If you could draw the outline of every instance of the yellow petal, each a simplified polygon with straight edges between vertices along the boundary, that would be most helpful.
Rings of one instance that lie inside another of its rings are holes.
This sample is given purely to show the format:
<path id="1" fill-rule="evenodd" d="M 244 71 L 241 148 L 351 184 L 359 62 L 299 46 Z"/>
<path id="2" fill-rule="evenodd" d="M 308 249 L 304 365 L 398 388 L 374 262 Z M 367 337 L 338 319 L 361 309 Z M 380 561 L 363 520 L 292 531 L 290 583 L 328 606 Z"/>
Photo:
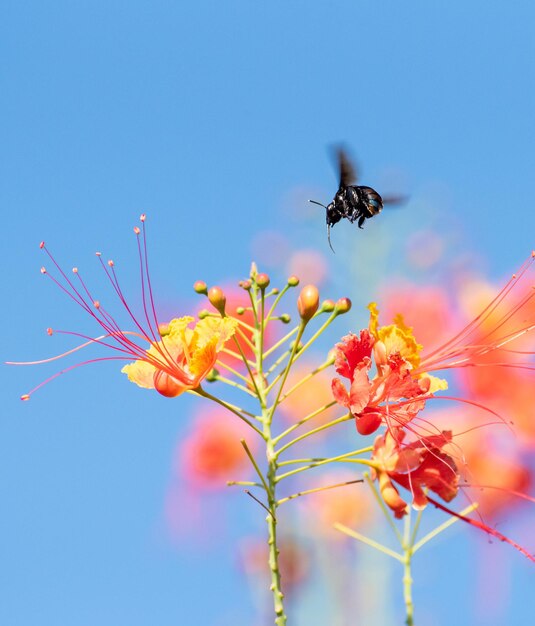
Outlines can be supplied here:
<path id="1" fill-rule="evenodd" d="M 189 364 L 189 370 L 192 375 L 198 378 L 207 374 L 214 366 L 217 356 L 217 344 L 218 340 L 215 336 L 210 343 L 196 349 L 192 355 Z"/>
<path id="2" fill-rule="evenodd" d="M 383 342 L 386 348 L 387 354 L 391 354 L 398 353 L 415 368 L 419 365 L 420 361 L 419 352 L 423 349 L 421 345 L 417 343 L 412 333 L 412 329 L 405 330 L 395 325 L 380 327 L 377 332 L 380 340 Z"/>
<path id="3" fill-rule="evenodd" d="M 370 313 L 369 332 L 378 340 L 378 332 L 377 334 L 378 326 L 378 322 L 379 312 L 377 303 L 372 302 L 369 303 L 367 308 L 369 309 Z"/>
<path id="4" fill-rule="evenodd" d="M 421 377 L 430 379 L 430 387 L 427 393 L 436 393 L 437 391 L 446 390 L 448 389 L 448 383 L 445 379 L 441 379 L 432 375 L 425 374 Z"/>
<path id="5" fill-rule="evenodd" d="M 143 388 L 154 389 L 154 379 L 155 367 L 144 361 L 138 360 L 126 365 L 122 368 L 121 372 L 127 374 L 129 380 L 134 383 Z"/>
<path id="6" fill-rule="evenodd" d="M 195 328 L 195 332 L 197 336 L 196 347 L 202 347 L 208 345 L 215 337 L 217 340 L 217 350 L 221 349 L 226 341 L 234 335 L 238 322 L 234 318 L 228 317 L 223 318 L 211 317 L 206 317 L 198 322 Z"/>

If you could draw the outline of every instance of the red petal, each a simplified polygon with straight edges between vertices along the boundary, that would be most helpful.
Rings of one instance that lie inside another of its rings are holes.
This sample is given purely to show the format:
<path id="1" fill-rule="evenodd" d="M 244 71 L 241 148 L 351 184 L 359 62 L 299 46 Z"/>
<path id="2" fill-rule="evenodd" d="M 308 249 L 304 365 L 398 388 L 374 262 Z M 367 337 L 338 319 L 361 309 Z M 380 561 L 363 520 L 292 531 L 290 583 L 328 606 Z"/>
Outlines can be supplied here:
<path id="1" fill-rule="evenodd" d="M 345 407 L 349 407 L 349 394 L 347 390 L 341 381 L 337 378 L 332 380 L 331 386 L 334 399 L 341 405 Z"/>

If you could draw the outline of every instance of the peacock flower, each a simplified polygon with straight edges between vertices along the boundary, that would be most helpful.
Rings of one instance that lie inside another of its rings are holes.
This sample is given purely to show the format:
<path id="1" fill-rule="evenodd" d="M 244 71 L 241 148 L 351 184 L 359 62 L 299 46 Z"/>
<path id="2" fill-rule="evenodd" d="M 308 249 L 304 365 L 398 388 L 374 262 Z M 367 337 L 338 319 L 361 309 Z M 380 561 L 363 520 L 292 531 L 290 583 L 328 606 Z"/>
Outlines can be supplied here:
<path id="1" fill-rule="evenodd" d="M 370 304 L 370 328 L 360 332 L 360 336 L 351 333 L 335 346 L 335 372 L 349 380 L 349 391 L 338 377 L 332 381 L 332 391 L 337 402 L 351 411 L 355 418 L 358 432 L 364 435 L 374 433 L 383 423 L 391 430 L 402 427 L 414 431 L 414 425 L 410 425 L 425 405 L 436 393 L 447 389 L 447 382 L 430 373 L 452 369 L 478 366 L 510 368 L 534 372 L 533 351 L 513 349 L 512 342 L 524 340 L 527 334 L 535 329 L 535 313 L 533 305 L 535 290 L 532 284 L 526 284 L 535 256 L 534 252 L 491 302 L 460 332 L 440 347 L 426 354 L 401 315 L 395 316 L 392 325 L 379 326 L 379 312 L 376 303 Z M 487 410 L 473 401 L 455 398 Z M 375 364 L 375 375 L 370 378 L 370 370 Z"/>
<path id="2" fill-rule="evenodd" d="M 65 372 L 90 363 L 113 360 L 124 361 L 134 361 L 121 368 L 130 380 L 142 388 L 154 389 L 166 397 L 175 397 L 186 391 L 196 389 L 213 368 L 226 341 L 232 337 L 238 322 L 232 317 L 212 317 L 200 320 L 192 327 L 194 320 L 191 316 L 173 319 L 167 324 L 160 324 L 156 311 L 148 268 L 148 260 L 145 230 L 145 215 L 141 215 L 142 229 L 135 227 L 140 262 L 142 318 L 135 317 L 131 306 L 126 300 L 119 282 L 113 261 L 104 262 L 100 253 L 95 253 L 133 328 L 132 330 L 123 330 L 118 322 L 91 293 L 78 268 L 72 270 L 74 277 L 69 277 L 42 242 L 39 246 L 49 257 L 56 269 L 55 275 L 51 274 L 43 267 L 40 272 L 49 278 L 68 296 L 88 313 L 104 332 L 98 336 L 92 337 L 78 332 L 47 329 L 48 334 L 66 334 L 83 340 L 82 344 L 64 353 L 45 360 L 10 364 L 27 365 L 51 362 L 92 346 L 103 346 L 113 354 L 76 363 L 51 376 L 28 393 L 20 397 L 27 401 L 35 391 Z"/>
<path id="3" fill-rule="evenodd" d="M 186 391 L 197 388 L 215 365 L 219 353 L 226 342 L 234 334 L 237 323 L 233 318 L 206 318 L 199 321 L 193 329 L 188 327 L 194 320 L 191 316 L 171 320 L 163 332 L 160 341 L 150 342 L 150 346 L 143 356 L 132 363 L 125 365 L 121 371 L 127 375 L 129 380 L 143 388 L 154 389 L 166 397 L 175 397 Z"/>
<path id="4" fill-rule="evenodd" d="M 404 432 L 400 430 L 394 432 L 388 431 L 382 436 L 376 438 L 371 462 L 375 473 L 383 499 L 393 512 L 395 517 L 401 519 L 407 512 L 407 503 L 400 495 L 395 483 L 410 491 L 412 495 L 412 504 L 415 509 L 422 510 L 428 503 L 427 490 L 434 492 L 445 501 L 449 502 L 457 495 L 459 482 L 459 473 L 453 458 L 441 449 L 452 441 L 451 431 L 444 431 L 439 435 L 424 437 L 403 446 Z"/>

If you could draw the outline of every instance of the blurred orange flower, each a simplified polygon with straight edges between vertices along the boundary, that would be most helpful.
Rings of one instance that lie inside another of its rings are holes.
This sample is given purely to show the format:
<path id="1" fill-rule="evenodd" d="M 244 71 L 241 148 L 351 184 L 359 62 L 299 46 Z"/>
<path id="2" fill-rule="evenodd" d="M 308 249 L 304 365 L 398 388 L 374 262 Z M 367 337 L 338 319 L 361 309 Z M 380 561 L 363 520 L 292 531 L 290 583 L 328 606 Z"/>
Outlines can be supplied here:
<path id="1" fill-rule="evenodd" d="M 377 511 L 373 496 L 365 484 L 350 484 L 320 491 L 299 498 L 301 507 L 305 514 L 305 519 L 313 524 L 316 530 L 334 540 L 341 541 L 345 540 L 345 535 L 334 530 L 333 525 L 338 523 L 355 528 L 362 528 L 373 520 Z M 323 474 L 321 480 L 314 484 L 319 487 L 325 487 L 355 480 L 355 474 L 348 471 L 337 470 Z"/>
<path id="2" fill-rule="evenodd" d="M 215 408 L 204 411 L 192 421 L 190 433 L 181 438 L 177 446 L 175 456 L 175 466 L 178 473 L 183 476 L 191 483 L 198 487 L 217 489 L 226 487 L 226 481 L 243 477 L 235 475 L 239 472 L 249 472 L 250 463 L 240 442 L 241 438 L 249 437 L 251 430 L 244 424 L 234 419 L 225 409 Z M 248 441 L 248 446 L 254 452 L 256 446 L 254 441 Z"/>

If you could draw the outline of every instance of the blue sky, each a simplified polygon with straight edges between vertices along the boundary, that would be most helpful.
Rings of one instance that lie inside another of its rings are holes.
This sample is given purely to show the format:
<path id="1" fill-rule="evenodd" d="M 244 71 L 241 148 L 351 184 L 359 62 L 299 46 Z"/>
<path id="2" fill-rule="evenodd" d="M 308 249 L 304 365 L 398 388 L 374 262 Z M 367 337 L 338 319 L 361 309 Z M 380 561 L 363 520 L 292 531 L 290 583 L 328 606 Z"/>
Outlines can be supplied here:
<path id="1" fill-rule="evenodd" d="M 38 273 L 43 261 L 37 244 L 44 239 L 66 266 L 79 265 L 91 279 L 97 276 L 93 254 L 98 248 L 116 259 L 127 290 L 138 284 L 133 228 L 141 211 L 147 211 L 155 292 L 165 308 L 186 309 L 194 301 L 190 287 L 197 278 L 221 283 L 247 274 L 258 232 L 282 231 L 294 247 L 316 248 L 326 255 L 338 279 L 325 286 L 358 293 L 359 285 L 342 285 L 348 265 L 367 270 L 362 239 L 390 235 L 392 259 L 408 234 L 431 215 L 435 226 L 457 232 L 456 249 L 481 254 L 492 278 L 512 272 L 534 247 L 533 174 L 535 167 L 534 7 L 532 3 L 347 1 L 323 3 L 295 2 L 16 2 L 5 0 L 0 18 L 1 203 L 4 221 L 0 242 L 4 253 L 3 360 L 40 358 L 54 353 L 45 327 L 88 328 L 88 320 Z M 252 604 L 234 571 L 233 543 L 243 530 L 255 525 L 242 519 L 253 512 L 239 498 L 231 501 L 241 511 L 210 553 L 169 545 L 162 530 L 162 509 L 176 439 L 185 428 L 194 403 L 189 399 L 172 402 L 130 387 L 112 366 L 95 366 L 60 378 L 23 405 L 17 398 L 52 371 L 3 367 L 0 471 L 1 514 L 0 619 L 7 624 L 147 625 L 251 623 Z M 305 203 L 307 196 L 328 202 L 337 183 L 326 147 L 342 140 L 355 151 L 367 185 L 399 187 L 412 198 L 404 211 L 385 213 L 362 234 L 341 223 L 333 231 L 336 257 L 327 248 L 323 214 Z M 512 614 L 479 623 L 466 589 L 475 553 L 466 547 L 447 555 L 459 575 L 448 582 L 448 602 L 423 582 L 416 589 L 431 624 L 453 623 L 452 597 L 469 624 L 521 624 L 533 573 L 520 555 L 499 556 L 513 572 Z M 438 580 L 437 548 L 419 573 Z"/>

